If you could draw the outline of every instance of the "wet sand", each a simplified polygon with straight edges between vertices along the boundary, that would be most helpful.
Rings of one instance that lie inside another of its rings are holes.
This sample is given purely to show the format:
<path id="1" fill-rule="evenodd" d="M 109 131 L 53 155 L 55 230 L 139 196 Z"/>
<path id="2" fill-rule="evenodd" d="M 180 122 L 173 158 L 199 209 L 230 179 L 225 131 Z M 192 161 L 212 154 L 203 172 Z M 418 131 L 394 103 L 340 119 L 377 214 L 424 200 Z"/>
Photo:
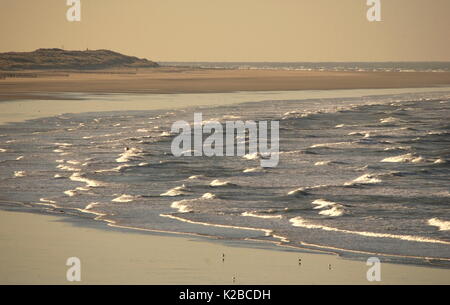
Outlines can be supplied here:
<path id="1" fill-rule="evenodd" d="M 89 72 L 67 71 L 21 71 L 21 73 L 28 73 L 34 77 L 24 77 L 0 79 L 0 100 L 29 99 L 53 99 L 51 93 L 72 92 L 97 93 L 200 93 L 250 91 L 324 90 L 343 89 L 409 88 L 443 86 L 450 85 L 450 72 L 343 72 L 321 71 L 257 70 L 208 69 L 175 68 L 164 67 L 148 69 L 111 71 L 113 70 Z"/>
<path id="2" fill-rule="evenodd" d="M 197 237 L 163 234 L 141 233 L 109 228 L 103 223 L 95 223 L 86 219 L 75 219 L 69 216 L 53 216 L 14 212 L 0 211 L 0 284 L 75 284 L 66 280 L 67 267 L 66 262 L 69 257 L 79 257 L 81 265 L 81 284 L 450 284 L 450 270 L 426 267 L 381 263 L 381 282 L 367 282 L 366 275 L 369 268 L 364 261 L 345 260 L 333 255 L 302 252 L 255 242 L 225 242 Z"/>
<path id="3" fill-rule="evenodd" d="M 200 106 L 215 106 L 264 101 L 273 99 L 280 100 L 290 100 L 336 98 L 344 98 L 361 97 L 373 95 L 378 95 L 427 92 L 450 91 L 450 87 L 432 87 L 427 88 L 369 89 L 357 89 L 319 90 L 275 91 L 250 91 L 215 93 L 155 94 L 148 93 L 132 94 L 66 93 L 43 93 L 33 100 L 30 95 L 24 100 L 0 101 L 0 125 L 13 122 L 19 122 L 27 120 L 54 116 L 66 113 L 96 112 L 109 111 L 169 110 Z"/>

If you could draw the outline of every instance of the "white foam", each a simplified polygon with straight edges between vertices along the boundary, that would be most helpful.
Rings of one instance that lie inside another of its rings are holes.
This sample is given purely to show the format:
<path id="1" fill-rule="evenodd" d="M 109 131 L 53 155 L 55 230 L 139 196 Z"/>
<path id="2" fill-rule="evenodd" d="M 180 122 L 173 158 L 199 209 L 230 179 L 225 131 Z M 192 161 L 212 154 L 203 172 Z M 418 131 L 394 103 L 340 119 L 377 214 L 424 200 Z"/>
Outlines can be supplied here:
<path id="1" fill-rule="evenodd" d="M 350 136 L 367 136 L 368 134 L 368 132 L 351 132 L 347 134 Z"/>
<path id="2" fill-rule="evenodd" d="M 61 164 L 56 167 L 62 170 L 74 172 L 80 171 L 80 169 L 78 168 L 76 168 L 68 166 Z"/>
<path id="3" fill-rule="evenodd" d="M 20 161 L 20 160 L 24 159 L 24 156 L 20 156 L 16 158 L 16 161 Z"/>
<path id="4" fill-rule="evenodd" d="M 216 179 L 217 180 L 213 180 L 209 185 L 212 187 L 214 187 L 227 186 L 232 185 L 232 183 L 228 181 L 223 181 Z"/>
<path id="5" fill-rule="evenodd" d="M 85 184 L 89 187 L 100 187 L 104 185 L 104 183 L 91 179 L 86 178 L 85 179 L 84 174 L 77 173 L 75 173 L 70 176 L 70 180 L 80 182 L 87 183 Z"/>
<path id="6" fill-rule="evenodd" d="M 90 187 L 89 186 L 86 186 L 82 187 L 77 187 L 76 190 L 81 191 L 89 191 L 90 189 Z"/>
<path id="7" fill-rule="evenodd" d="M 237 120 L 241 118 L 240 116 L 232 115 L 225 115 L 221 118 L 226 119 L 233 120 Z"/>
<path id="8" fill-rule="evenodd" d="M 321 215 L 333 217 L 336 217 L 344 215 L 345 211 L 342 206 L 334 206 L 327 210 L 323 210 L 318 213 Z"/>
<path id="9" fill-rule="evenodd" d="M 39 203 L 40 205 L 51 206 L 51 207 L 56 208 L 58 207 L 55 201 L 44 198 L 40 198 L 40 202 L 42 203 Z"/>
<path id="10" fill-rule="evenodd" d="M 381 162 L 401 163 L 420 163 L 426 161 L 425 159 L 420 156 L 416 156 L 413 154 L 409 153 L 407 154 L 384 158 Z"/>
<path id="11" fill-rule="evenodd" d="M 283 116 L 287 116 L 292 115 L 302 114 L 302 112 L 298 111 L 291 111 L 284 113 Z"/>
<path id="12" fill-rule="evenodd" d="M 215 224 L 203 222 L 194 221 L 182 218 L 177 216 L 164 214 L 160 214 L 160 216 L 188 223 L 202 225 L 206 226 L 210 226 L 224 228 L 238 229 L 241 230 L 258 231 L 263 232 L 265 236 L 272 236 L 275 238 L 280 239 L 280 241 L 284 242 L 288 242 L 288 240 L 282 236 L 274 235 L 272 230 L 257 228 L 244 227 L 228 225 L 219 224 Z"/>
<path id="13" fill-rule="evenodd" d="M 160 137 L 168 137 L 172 136 L 172 133 L 170 132 L 162 132 L 160 135 Z"/>
<path id="14" fill-rule="evenodd" d="M 447 161 L 441 158 L 438 159 L 433 162 L 436 164 L 442 164 L 447 163 Z"/>
<path id="15" fill-rule="evenodd" d="M 43 202 L 56 204 L 56 202 L 55 201 L 44 198 L 40 198 L 40 201 Z"/>
<path id="16" fill-rule="evenodd" d="M 189 200 L 182 200 L 180 201 L 176 201 L 171 204 L 171 208 L 177 209 L 179 213 L 189 213 L 193 211 L 191 207 L 187 204 L 191 201 Z"/>
<path id="17" fill-rule="evenodd" d="M 324 143 L 311 145 L 310 148 L 329 148 L 339 146 L 345 145 L 349 145 L 353 143 L 350 142 L 337 142 L 333 143 Z"/>
<path id="18" fill-rule="evenodd" d="M 141 158 L 142 156 L 143 151 L 141 149 L 135 148 L 134 147 L 124 151 L 123 153 L 118 156 L 120 157 L 116 159 L 116 162 L 121 163 L 129 162 L 130 161 L 137 158 Z"/>
<path id="19" fill-rule="evenodd" d="M 188 194 L 187 191 L 188 191 L 187 187 L 183 184 L 182 186 L 175 187 L 171 189 L 164 193 L 160 194 L 160 196 L 171 197 L 180 196 Z"/>
<path id="20" fill-rule="evenodd" d="M 317 205 L 313 208 L 316 209 L 320 209 L 336 205 L 336 203 L 334 202 L 323 199 L 317 199 L 312 202 L 312 204 Z"/>
<path id="21" fill-rule="evenodd" d="M 355 168 L 355 171 L 365 171 L 370 167 L 367 165 L 364 166 L 359 168 Z"/>
<path id="22" fill-rule="evenodd" d="M 397 118 L 392 117 L 388 117 L 386 118 L 380 119 L 380 123 L 386 124 L 387 123 L 394 123 L 399 121 L 399 119 Z"/>
<path id="23" fill-rule="evenodd" d="M 299 188 L 292 191 L 288 192 L 288 195 L 292 196 L 299 195 L 306 195 L 307 193 L 306 189 L 302 187 L 303 188 Z"/>
<path id="24" fill-rule="evenodd" d="M 258 214 L 254 212 L 244 212 L 240 215 L 243 216 L 248 217 L 252 217 L 266 219 L 281 219 L 284 217 L 281 215 L 264 215 Z"/>
<path id="25" fill-rule="evenodd" d="M 429 224 L 427 225 L 438 227 L 440 231 L 450 231 L 450 221 L 447 221 L 441 220 L 437 218 L 431 218 L 433 219 L 429 219 L 427 223 Z"/>
<path id="26" fill-rule="evenodd" d="M 57 146 L 64 147 L 72 146 L 74 144 L 66 143 L 52 143 Z"/>
<path id="27" fill-rule="evenodd" d="M 260 155 L 257 153 L 249 153 L 251 154 L 247 154 L 243 156 L 244 159 L 249 160 L 255 160 L 259 159 Z"/>
<path id="28" fill-rule="evenodd" d="M 210 199 L 215 199 L 218 197 L 215 194 L 211 193 L 208 192 L 208 193 L 203 194 L 201 198 L 201 199 L 205 199 L 212 200 Z"/>
<path id="29" fill-rule="evenodd" d="M 349 185 L 364 184 L 373 184 L 380 183 L 383 181 L 380 179 L 376 177 L 378 176 L 371 174 L 365 174 L 357 178 L 350 182 L 345 183 L 344 185 L 351 186 Z"/>
<path id="30" fill-rule="evenodd" d="M 24 177 L 26 176 L 26 172 L 24 171 L 15 171 L 14 173 L 14 177 Z"/>
<path id="31" fill-rule="evenodd" d="M 319 161 L 314 164 L 316 166 L 320 166 L 329 165 L 333 162 L 331 161 Z"/>
<path id="32" fill-rule="evenodd" d="M 396 239 L 415 242 L 432 243 L 450 245 L 450 242 L 423 237 L 407 235 L 398 235 L 392 234 L 371 232 L 359 231 L 355 231 L 343 229 L 336 228 L 313 223 L 309 222 L 301 217 L 296 217 L 289 220 L 292 224 L 292 226 L 305 228 L 308 229 L 318 229 L 326 231 L 357 235 L 366 237 L 381 238 L 387 238 Z"/>
<path id="33" fill-rule="evenodd" d="M 420 156 L 416 158 L 415 158 L 410 162 L 414 163 L 422 163 L 427 161 L 427 160 Z"/>
<path id="34" fill-rule="evenodd" d="M 206 193 L 202 195 L 202 197 L 194 199 L 187 199 L 173 202 L 171 205 L 171 208 L 177 209 L 179 213 L 188 213 L 193 212 L 192 203 L 193 205 L 196 201 L 203 200 L 210 200 L 218 198 L 215 194 L 211 193 Z"/>
<path id="35" fill-rule="evenodd" d="M 133 167 L 133 165 L 128 164 L 124 164 L 111 169 L 99 170 L 95 171 L 96 173 L 111 172 L 121 172 L 127 168 Z"/>
<path id="36" fill-rule="evenodd" d="M 112 200 L 114 202 L 123 202 L 123 203 L 127 202 L 131 202 L 137 199 L 139 197 L 130 195 L 124 194 Z"/>
<path id="37" fill-rule="evenodd" d="M 443 135 L 449 133 L 446 131 L 431 131 L 426 134 L 430 135 Z"/>
<path id="38" fill-rule="evenodd" d="M 87 210 L 89 210 L 100 204 L 101 203 L 95 202 L 93 203 L 91 203 L 87 205 L 84 209 Z"/>
<path id="39" fill-rule="evenodd" d="M 305 151 L 303 150 L 294 150 L 292 151 L 286 151 L 276 152 L 272 152 L 267 154 L 263 154 L 262 157 L 265 158 L 270 158 L 271 155 L 284 155 L 297 154 L 302 153 Z"/>
<path id="40" fill-rule="evenodd" d="M 78 165 L 81 163 L 78 161 L 74 160 L 70 160 L 65 163 L 67 163 L 73 165 Z"/>
<path id="41" fill-rule="evenodd" d="M 63 193 L 67 195 L 67 196 L 72 197 L 76 195 L 76 190 L 68 190 Z"/>
<path id="42" fill-rule="evenodd" d="M 312 202 L 312 204 L 317 205 L 313 208 L 316 209 L 326 209 L 319 212 L 320 215 L 335 217 L 341 216 L 345 214 L 345 210 L 343 206 L 341 204 L 323 199 L 317 199 Z"/>
<path id="43" fill-rule="evenodd" d="M 384 151 L 399 150 L 409 150 L 410 148 L 411 147 L 403 146 L 395 146 L 393 147 L 388 147 L 384 149 Z"/>
<path id="44" fill-rule="evenodd" d="M 243 173 L 252 173 L 263 172 L 265 171 L 261 168 L 255 167 L 257 168 L 247 168 L 243 170 Z"/>

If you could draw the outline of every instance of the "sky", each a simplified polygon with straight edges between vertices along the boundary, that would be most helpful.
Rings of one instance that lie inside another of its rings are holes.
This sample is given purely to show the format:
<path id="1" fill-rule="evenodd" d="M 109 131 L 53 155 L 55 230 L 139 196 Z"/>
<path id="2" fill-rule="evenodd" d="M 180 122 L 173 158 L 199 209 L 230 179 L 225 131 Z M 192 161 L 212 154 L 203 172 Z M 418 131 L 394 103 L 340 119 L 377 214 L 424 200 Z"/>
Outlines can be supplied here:
<path id="1" fill-rule="evenodd" d="M 69 8 L 64 0 L 0 0 L 0 52 L 15 51 L 30 51 L 40 48 L 88 49 L 109 49 L 126 54 L 158 61 L 376 61 L 450 61 L 450 0 L 381 0 L 381 22 L 369 22 L 366 17 L 367 9 L 366 0 L 130 0 L 81 0 L 81 22 L 67 22 L 66 13 Z"/>

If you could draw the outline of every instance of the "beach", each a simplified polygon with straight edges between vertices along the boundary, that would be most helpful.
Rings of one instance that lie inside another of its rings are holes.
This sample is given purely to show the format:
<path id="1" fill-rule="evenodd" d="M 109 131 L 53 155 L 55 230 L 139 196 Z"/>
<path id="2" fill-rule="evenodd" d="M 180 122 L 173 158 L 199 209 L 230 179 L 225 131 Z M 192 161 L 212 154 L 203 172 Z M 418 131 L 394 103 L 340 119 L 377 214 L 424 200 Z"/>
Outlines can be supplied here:
<path id="1" fill-rule="evenodd" d="M 2 254 L 0 258 L 0 284 L 7 284 L 221 284 L 225 285 L 266 284 L 449 284 L 449 271 L 444 269 L 381 263 L 382 282 L 368 282 L 366 278 L 368 267 L 365 262 L 345 260 L 329 254 L 317 254 L 295 251 L 291 249 L 249 242 L 230 242 L 194 237 L 175 235 L 143 233 L 106 228 L 104 224 L 92 223 L 67 216 L 57 216 L 1 211 L 0 249 Z M 70 257 L 78 257 L 81 262 L 81 282 L 69 282 L 65 279 L 68 268 L 65 261 Z"/>
<path id="2" fill-rule="evenodd" d="M 242 240 L 242 230 L 229 230 L 234 238 L 199 237 L 195 230 L 208 231 L 210 227 L 194 224 L 193 230 L 188 223 L 180 223 L 180 231 L 173 234 L 144 230 L 123 229 L 127 224 L 110 227 L 103 221 L 96 221 L 82 213 L 69 217 L 67 211 L 85 208 L 83 196 L 80 201 L 66 207 L 63 199 L 56 208 L 51 208 L 54 199 L 34 200 L 34 213 L 18 213 L 14 204 L 6 204 L 6 211 L 1 211 L 1 260 L 0 284 L 74 284 L 65 280 L 67 257 L 79 257 L 82 264 L 82 284 L 366 284 L 448 284 L 450 280 L 450 269 L 431 266 L 384 263 L 382 255 L 382 282 L 368 282 L 365 275 L 369 267 L 362 259 L 345 259 L 324 250 L 319 252 L 277 245 L 277 240 L 264 241 L 260 236 L 256 236 L 259 241 Z M 31 124 L 49 127 L 53 116 L 57 117 L 57 125 L 75 122 L 82 132 L 84 127 L 96 120 L 109 120 L 102 113 L 117 112 L 111 122 L 122 122 L 120 128 L 142 129 L 146 126 L 128 125 L 137 120 L 132 117 L 142 111 L 145 118 L 165 115 L 191 107 L 226 107 L 218 113 L 226 113 L 236 104 L 277 100 L 328 101 L 332 106 L 335 101 L 355 107 L 353 102 L 368 96 L 389 96 L 386 103 L 381 97 L 381 106 L 407 93 L 418 94 L 430 94 L 448 91 L 450 73 L 406 73 L 398 74 L 343 72 L 252 71 L 214 70 L 164 70 L 150 71 L 141 74 L 75 73 L 67 77 L 38 77 L 34 79 L 2 79 L 1 123 L 18 123 L 32 119 Z M 62 133 L 59 137 L 65 141 L 85 138 L 90 141 L 103 136 L 113 125 L 98 126 L 94 129 L 87 126 L 84 134 L 77 135 Z M 49 151 L 48 156 L 54 148 L 55 158 L 70 153 L 70 144 L 59 143 Z M 57 216 L 43 213 L 48 206 L 53 214 L 63 210 L 65 215 Z M 69 164 L 63 163 L 69 170 L 60 174 L 74 178 Z M 69 131 L 74 126 L 64 125 L 62 130 Z M 145 160 L 138 154 L 136 164 Z M 307 115 L 322 115 L 318 110 Z M 219 112 L 213 108 L 211 116 Z M 290 103 L 278 105 L 291 107 Z M 83 113 L 92 113 L 86 118 Z M 10 128 L 15 125 L 2 125 Z"/>
<path id="3" fill-rule="evenodd" d="M 434 87 L 443 86 L 450 84 L 450 72 L 368 72 L 346 71 L 317 71 L 271 70 L 207 69 L 172 67 L 160 67 L 162 68 L 106 70 L 84 72 L 80 71 L 20 71 L 34 76 L 0 79 L 0 100 L 6 100 L 30 98 L 37 99 L 52 99 L 52 93 L 71 92 L 94 93 L 216 93 L 243 91 L 267 91 L 312 90 L 403 88 Z"/>

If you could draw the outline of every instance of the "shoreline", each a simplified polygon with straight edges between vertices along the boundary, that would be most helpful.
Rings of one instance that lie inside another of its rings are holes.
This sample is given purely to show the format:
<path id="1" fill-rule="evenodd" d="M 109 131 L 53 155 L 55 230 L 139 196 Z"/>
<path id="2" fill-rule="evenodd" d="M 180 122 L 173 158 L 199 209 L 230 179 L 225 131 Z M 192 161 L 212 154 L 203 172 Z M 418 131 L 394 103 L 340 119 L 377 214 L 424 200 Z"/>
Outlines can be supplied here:
<path id="1" fill-rule="evenodd" d="M 445 87 L 430 87 L 383 89 L 345 89 L 311 90 L 275 91 L 252 91 L 213 93 L 158 94 L 148 93 L 122 94 L 118 93 L 89 94 L 74 92 L 41 94 L 38 99 L 21 99 L 6 101 L 0 100 L 0 126 L 10 123 L 18 123 L 23 121 L 72 113 L 115 111 L 139 111 L 180 109 L 185 108 L 204 106 L 219 106 L 264 101 L 273 99 L 280 100 L 342 98 L 362 98 L 366 96 L 373 96 L 392 95 L 406 93 L 425 93 L 450 91 L 450 85 Z M 52 98 L 46 99 L 50 94 Z"/>
<path id="2" fill-rule="evenodd" d="M 0 284 L 78 284 L 65 279 L 66 269 L 65 260 L 70 257 L 79 257 L 82 264 L 82 279 L 80 284 L 221 284 L 229 285 L 254 284 L 450 284 L 450 270 L 432 266 L 421 266 L 409 264 L 384 263 L 382 258 L 381 270 L 382 278 L 381 282 L 370 282 L 365 278 L 368 267 L 365 261 L 347 259 L 333 254 L 304 249 L 291 248 L 252 240 L 224 240 L 198 236 L 164 232 L 142 232 L 131 229 L 113 227 L 73 215 L 52 215 L 43 211 L 23 211 L 1 207 L 0 216 L 2 229 L 0 235 L 3 241 L 0 247 L 3 254 L 0 260 Z M 7 226 L 11 223 L 25 223 L 27 228 Z M 13 232 L 14 238 L 8 236 Z"/>
<path id="3" fill-rule="evenodd" d="M 293 245 L 285 242 L 285 237 L 273 234 L 271 239 L 261 239 L 249 237 L 242 239 L 224 238 L 213 235 L 206 235 L 189 232 L 168 231 L 155 229 L 148 229 L 123 225 L 119 224 L 112 220 L 107 218 L 108 215 L 77 208 L 67 208 L 59 206 L 53 203 L 26 203 L 0 200 L 0 211 L 8 211 L 12 208 L 14 212 L 53 216 L 57 215 L 63 217 L 67 223 L 75 224 L 80 227 L 94 228 L 106 231 L 114 231 L 139 234 L 160 235 L 168 237 L 174 236 L 176 237 L 198 239 L 207 242 L 216 242 L 227 245 L 231 243 L 246 248 L 255 245 L 262 249 L 272 249 L 276 251 L 289 251 L 325 255 L 329 255 L 341 259 L 363 263 L 365 258 L 373 257 L 374 256 L 395 265 L 423 267 L 426 268 L 436 268 L 449 271 L 450 277 L 450 268 L 448 264 L 443 264 L 450 259 L 434 257 L 406 256 L 395 254 L 369 252 L 340 248 L 336 248 L 315 244 L 304 243 Z M 250 227 L 233 227 L 238 230 L 267 231 L 267 229 L 262 229 Z M 162 218 L 171 216 L 161 214 Z M 206 224 L 213 226 L 213 224 Z"/>

